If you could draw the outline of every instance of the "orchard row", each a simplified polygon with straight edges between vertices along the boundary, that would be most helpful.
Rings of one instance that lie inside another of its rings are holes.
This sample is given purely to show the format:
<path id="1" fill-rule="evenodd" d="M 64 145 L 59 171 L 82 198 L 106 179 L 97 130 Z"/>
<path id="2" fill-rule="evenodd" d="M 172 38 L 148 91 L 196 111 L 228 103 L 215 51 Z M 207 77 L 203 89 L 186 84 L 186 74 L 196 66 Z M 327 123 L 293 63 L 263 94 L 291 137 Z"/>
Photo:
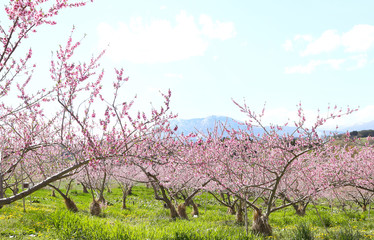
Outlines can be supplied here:
<path id="1" fill-rule="evenodd" d="M 55 24 L 52 19 L 64 8 L 85 6 L 85 2 L 72 3 L 58 0 L 47 6 L 44 0 L 11 0 L 5 8 L 9 19 L 9 26 L 0 26 L 1 49 L 0 54 L 0 94 L 2 98 L 0 105 L 0 207 L 21 199 L 46 186 L 54 187 L 64 197 L 70 210 L 75 211 L 74 202 L 54 184 L 61 179 L 76 180 L 91 190 L 93 201 L 91 213 L 97 215 L 100 211 L 98 200 L 104 201 L 103 191 L 108 182 L 117 181 L 123 191 L 123 207 L 126 208 L 126 197 L 133 184 L 140 182 L 149 184 L 154 190 L 155 199 L 162 201 L 170 211 L 171 218 L 187 218 L 185 209 L 188 204 L 194 206 L 194 214 L 198 216 L 198 208 L 192 199 L 201 191 L 212 192 L 220 202 L 233 210 L 251 207 L 254 211 L 253 231 L 268 235 L 272 233 L 268 220 L 271 213 L 292 205 L 299 215 L 303 215 L 309 202 L 314 201 L 317 197 L 334 193 L 343 198 L 354 190 L 364 194 L 373 193 L 373 166 L 374 150 L 369 144 L 361 145 L 336 144 L 334 137 L 320 134 L 318 130 L 326 121 L 352 113 L 356 109 L 329 108 L 326 116 L 319 115 L 312 124 L 307 124 L 301 103 L 297 106 L 298 120 L 289 124 L 294 126 L 294 132 L 290 134 L 282 131 L 287 124 L 266 128 L 261 120 L 265 113 L 256 114 L 245 104 L 234 102 L 234 106 L 248 117 L 244 128 L 235 129 L 218 122 L 215 129 L 207 133 L 177 134 L 177 126 L 171 126 L 169 122 L 177 116 L 170 112 L 171 91 L 161 94 L 165 104 L 148 112 L 138 112 L 133 109 L 134 100 L 125 100 L 122 93 L 127 80 L 122 69 L 115 69 L 116 78 L 112 85 L 112 96 L 103 95 L 104 70 L 100 70 L 100 60 L 105 51 L 86 61 L 74 61 L 75 52 L 81 43 L 73 41 L 73 30 L 67 42 L 54 53 L 50 65 L 50 75 L 51 87 L 32 92 L 32 75 L 36 66 L 31 64 L 32 50 L 27 51 L 24 58 L 17 58 L 21 43 L 42 25 Z M 260 135 L 254 133 L 254 127 L 261 127 L 265 132 Z M 175 206 L 176 198 L 182 198 L 183 202 Z M 24 186 L 24 181 L 32 184 Z M 348 191 L 338 191 L 343 188 Z"/>

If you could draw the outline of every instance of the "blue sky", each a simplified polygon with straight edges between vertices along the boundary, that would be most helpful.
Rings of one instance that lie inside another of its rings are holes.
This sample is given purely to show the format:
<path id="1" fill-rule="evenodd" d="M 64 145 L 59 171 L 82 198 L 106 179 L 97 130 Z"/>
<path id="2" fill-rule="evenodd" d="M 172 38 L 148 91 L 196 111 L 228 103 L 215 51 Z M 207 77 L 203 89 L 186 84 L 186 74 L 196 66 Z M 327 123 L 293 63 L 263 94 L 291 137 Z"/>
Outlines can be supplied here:
<path id="1" fill-rule="evenodd" d="M 105 85 L 111 85 L 113 77 L 112 67 L 123 67 L 130 78 L 127 88 L 122 95 L 129 99 L 137 93 L 138 97 L 136 108 L 144 109 L 149 108 L 150 101 L 156 106 L 160 103 L 159 90 L 164 91 L 170 88 L 172 92 L 172 110 L 183 119 L 220 115 L 244 121 L 245 117 L 232 102 L 231 97 L 241 103 L 245 99 L 248 105 L 259 112 L 266 101 L 265 122 L 279 123 L 294 118 L 297 103 L 301 102 L 310 116 L 318 109 L 325 110 L 329 104 L 344 107 L 361 107 L 358 112 L 337 122 L 341 127 L 374 120 L 373 84 L 374 42 L 374 18 L 372 17 L 373 1 L 265 1 L 195 1 L 179 1 L 171 0 L 149 1 L 97 0 L 83 8 L 63 11 L 57 18 L 57 26 L 41 28 L 25 45 L 34 48 L 34 61 L 42 63 L 35 81 L 49 84 L 47 69 L 52 50 L 56 50 L 60 43 L 64 43 L 70 32 L 72 25 L 76 27 L 75 38 L 79 39 L 87 33 L 82 46 L 77 54 L 77 58 L 86 58 L 104 48 L 109 48 L 103 60 L 103 65 L 106 69 Z M 337 123 L 330 122 L 331 127 Z"/>

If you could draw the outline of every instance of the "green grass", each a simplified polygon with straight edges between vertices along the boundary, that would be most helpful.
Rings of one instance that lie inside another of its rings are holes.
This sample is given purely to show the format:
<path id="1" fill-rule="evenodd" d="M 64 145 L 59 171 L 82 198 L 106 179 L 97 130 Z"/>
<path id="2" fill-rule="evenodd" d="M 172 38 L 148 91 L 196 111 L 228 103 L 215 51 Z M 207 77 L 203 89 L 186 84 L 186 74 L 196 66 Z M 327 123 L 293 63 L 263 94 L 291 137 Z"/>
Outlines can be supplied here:
<path id="1" fill-rule="evenodd" d="M 89 207 L 91 200 L 90 194 L 85 194 L 77 187 L 71 191 L 70 196 L 74 201 L 79 209 L 79 213 L 73 213 L 66 210 L 61 196 L 51 197 L 51 190 L 43 189 L 26 198 L 26 212 L 23 211 L 22 200 L 0 208 L 0 239 L 135 239 L 265 239 L 260 236 L 246 235 L 244 226 L 235 223 L 235 216 L 227 214 L 227 209 L 219 204 L 207 194 L 198 195 L 194 201 L 199 204 L 200 217 L 196 218 L 191 217 L 187 220 L 178 219 L 174 221 L 170 220 L 168 210 L 163 207 L 163 203 L 154 200 L 152 190 L 142 186 L 135 186 L 132 195 L 128 197 L 127 202 L 128 209 L 122 211 L 121 194 L 119 189 L 113 188 L 111 193 L 105 193 L 108 204 L 103 210 L 100 216 L 94 217 L 89 215 Z M 321 219 L 316 213 L 313 207 L 309 207 L 306 216 L 302 217 L 297 216 L 291 208 L 282 210 L 274 213 L 270 216 L 270 221 L 274 234 L 266 239 L 374 239 L 374 226 L 373 217 L 359 211 L 349 210 L 343 212 L 336 209 L 332 213 L 330 208 L 319 204 L 318 209 Z M 250 217 L 253 212 L 249 211 Z"/>

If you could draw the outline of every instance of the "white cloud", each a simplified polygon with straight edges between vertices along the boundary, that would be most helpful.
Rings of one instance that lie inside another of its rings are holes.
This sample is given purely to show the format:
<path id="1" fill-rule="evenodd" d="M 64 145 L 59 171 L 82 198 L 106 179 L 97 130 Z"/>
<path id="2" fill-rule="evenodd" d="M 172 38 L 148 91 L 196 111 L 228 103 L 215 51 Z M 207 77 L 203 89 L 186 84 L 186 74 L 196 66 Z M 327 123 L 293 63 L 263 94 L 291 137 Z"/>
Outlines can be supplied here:
<path id="1" fill-rule="evenodd" d="M 140 17 L 132 18 L 129 23 L 120 22 L 116 28 L 106 23 L 102 23 L 98 26 L 99 40 L 99 47 L 105 47 L 109 43 L 108 55 L 115 61 L 125 60 L 138 63 L 144 63 L 167 62 L 182 60 L 194 56 L 202 56 L 207 48 L 211 39 L 219 39 L 224 40 L 235 36 L 235 31 L 233 23 L 229 22 L 221 22 L 217 21 L 213 22 L 209 16 L 201 15 L 203 20 L 201 24 L 196 24 L 193 16 L 187 15 L 186 11 L 182 11 L 175 17 L 175 25 L 167 20 L 154 20 L 148 23 Z"/>
<path id="2" fill-rule="evenodd" d="M 285 68 L 285 73 L 288 74 L 300 73 L 303 74 L 310 74 L 317 66 L 321 64 L 321 61 L 317 60 L 312 60 L 306 65 L 299 65 L 288 67 Z"/>
<path id="3" fill-rule="evenodd" d="M 286 51 L 291 51 L 293 49 L 293 45 L 291 40 L 286 40 L 284 44 L 282 46 L 285 50 Z"/>
<path id="4" fill-rule="evenodd" d="M 334 50 L 340 46 L 341 42 L 341 37 L 338 35 L 336 30 L 326 30 L 319 38 L 314 41 L 311 42 L 301 54 L 303 56 L 312 55 L 316 55 L 325 52 L 330 52 Z"/>
<path id="5" fill-rule="evenodd" d="M 350 60 L 355 62 L 357 64 L 351 67 L 347 68 L 347 70 L 354 70 L 365 67 L 368 62 L 368 58 L 367 54 L 362 54 L 358 55 L 350 57 Z"/>
<path id="6" fill-rule="evenodd" d="M 160 10 L 165 10 L 167 7 L 164 5 L 160 7 Z"/>
<path id="7" fill-rule="evenodd" d="M 234 37 L 236 34 L 233 22 L 221 22 L 217 20 L 214 23 L 210 16 L 204 14 L 200 16 L 199 21 L 199 22 L 202 26 L 202 33 L 207 36 L 211 38 L 214 38 L 224 40 Z"/>
<path id="8" fill-rule="evenodd" d="M 301 73 L 308 74 L 314 71 L 318 65 L 327 65 L 334 69 L 356 70 L 365 67 L 368 63 L 368 51 L 374 46 L 374 26 L 365 24 L 353 26 L 350 30 L 344 33 L 340 34 L 335 30 L 327 30 L 322 33 L 321 36 L 315 39 L 310 35 L 301 35 L 299 34 L 294 36 L 293 40 L 288 40 L 282 45 L 286 51 L 300 49 L 299 40 L 302 40 L 308 42 L 304 50 L 300 51 L 300 56 L 305 56 L 318 55 L 324 53 L 330 53 L 333 51 L 340 50 L 336 52 L 343 57 L 339 59 L 329 59 L 325 60 L 317 59 L 311 60 L 308 64 L 304 65 L 289 66 L 285 68 L 285 73 L 289 74 L 296 73 Z M 344 62 L 344 68 L 341 67 Z"/>
<path id="9" fill-rule="evenodd" d="M 374 26 L 365 24 L 356 25 L 346 33 L 340 34 L 335 30 L 327 30 L 318 38 L 314 40 L 311 35 L 295 35 L 294 42 L 301 39 L 310 42 L 306 47 L 304 51 L 301 51 L 300 55 L 302 56 L 315 55 L 323 53 L 330 52 L 339 48 L 343 47 L 345 52 L 365 52 L 369 50 L 374 44 Z"/>
<path id="10" fill-rule="evenodd" d="M 297 73 L 302 74 L 309 74 L 313 72 L 316 68 L 317 67 L 323 65 L 327 65 L 333 68 L 334 69 L 339 69 L 344 62 L 346 62 L 346 59 L 329 59 L 327 60 L 312 60 L 306 65 L 299 65 L 288 67 L 285 68 L 285 73 L 288 74 L 293 74 Z"/>
<path id="11" fill-rule="evenodd" d="M 374 26 L 361 24 L 363 25 L 357 25 L 353 27 L 350 31 L 342 35 L 342 44 L 345 48 L 345 51 L 350 52 L 365 52 L 367 51 L 373 46 L 374 42 Z"/>

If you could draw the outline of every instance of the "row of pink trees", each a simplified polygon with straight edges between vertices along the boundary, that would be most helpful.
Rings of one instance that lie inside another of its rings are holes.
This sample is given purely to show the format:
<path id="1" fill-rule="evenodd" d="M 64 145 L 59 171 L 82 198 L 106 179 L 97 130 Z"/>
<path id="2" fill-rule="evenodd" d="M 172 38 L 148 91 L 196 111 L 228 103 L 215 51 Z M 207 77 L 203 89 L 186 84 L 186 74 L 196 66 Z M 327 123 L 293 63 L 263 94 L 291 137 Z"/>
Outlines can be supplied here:
<path id="1" fill-rule="evenodd" d="M 80 176 L 82 182 L 86 181 L 97 193 L 92 192 L 93 203 L 98 198 L 103 199 L 103 190 L 110 177 L 122 185 L 125 199 L 132 182 L 148 182 L 154 190 L 155 199 L 163 201 L 170 210 L 171 217 L 187 218 L 185 210 L 188 205 L 194 206 L 194 215 L 198 214 L 192 198 L 201 191 L 219 192 L 235 197 L 239 202 L 254 209 L 253 231 L 268 235 L 272 232 L 269 222 L 269 214 L 292 205 L 300 216 L 304 214 L 306 204 L 320 192 L 333 187 L 350 186 L 373 192 L 373 148 L 369 146 L 349 148 L 333 144 L 333 138 L 319 134 L 318 130 L 326 121 L 355 111 L 349 109 L 345 112 L 335 109 L 325 117 L 318 116 L 312 127 L 306 127 L 306 120 L 301 105 L 297 105 L 299 120 L 294 123 L 295 131 L 291 134 L 282 133 L 284 126 L 273 125 L 267 129 L 261 121 L 264 113 L 257 115 L 246 105 L 235 104 L 248 118 L 245 130 L 231 129 L 223 125 L 200 139 L 195 135 L 176 135 L 169 122 L 176 115 L 169 113 L 171 93 L 161 94 L 164 99 L 164 105 L 158 109 L 152 108 L 149 113 L 137 112 L 132 109 L 133 101 L 124 101 L 120 93 L 127 80 L 122 69 L 115 69 L 117 78 L 113 83 L 113 97 L 108 98 L 102 94 L 104 74 L 99 62 L 103 52 L 85 62 L 74 61 L 73 57 L 81 42 L 73 42 L 72 32 L 65 46 L 61 46 L 55 53 L 50 65 L 50 76 L 54 86 L 49 89 L 42 89 L 32 94 L 29 90 L 34 65 L 30 64 L 32 51 L 28 51 L 23 59 L 15 60 L 15 53 L 24 39 L 42 24 L 54 24 L 52 18 L 65 8 L 85 6 L 84 2 L 72 3 L 56 0 L 48 9 L 43 11 L 45 1 L 11 0 L 6 9 L 10 24 L 8 28 L 1 26 L 0 77 L 0 95 L 3 99 L 0 105 L 0 161 L 0 207 L 18 200 L 62 178 Z M 20 192 L 18 188 L 25 181 L 32 182 L 28 189 Z M 258 136 L 254 132 L 254 126 L 263 128 L 264 134 Z M 183 202 L 176 205 L 177 197 L 183 197 Z M 105 106 L 104 111 L 95 110 L 98 106 Z M 12 190 L 13 196 L 6 195 L 7 189 Z M 266 204 L 263 209 L 260 199 Z M 284 200 L 281 205 L 276 199 Z"/>
<path id="2" fill-rule="evenodd" d="M 224 125 L 220 131 L 216 130 L 208 135 L 196 151 L 193 157 L 193 165 L 198 173 L 205 176 L 215 182 L 227 192 L 238 197 L 254 210 L 254 216 L 252 230 L 270 236 L 272 230 L 268 220 L 271 213 L 289 206 L 297 207 L 299 214 L 303 214 L 300 204 L 307 202 L 318 193 L 331 187 L 331 182 L 325 175 L 331 159 L 339 157 L 344 160 L 348 151 L 336 152 L 336 146 L 331 144 L 331 138 L 319 135 L 317 128 L 324 124 L 328 119 L 338 117 L 345 114 L 350 114 L 353 110 L 349 109 L 345 112 L 337 111 L 325 117 L 318 116 L 316 121 L 309 129 L 305 125 L 306 120 L 300 104 L 298 108 L 299 121 L 295 123 L 295 131 L 291 134 L 282 134 L 283 126 L 271 126 L 269 130 L 262 124 L 261 119 L 264 113 L 257 115 L 249 109 L 247 105 L 242 106 L 237 104 L 241 111 L 248 115 L 249 121 L 245 122 L 246 130 L 226 129 Z M 253 126 L 259 126 L 264 130 L 264 135 L 255 135 Z M 265 208 L 261 208 L 260 197 L 266 204 Z M 285 200 L 279 205 L 279 198 Z M 224 131 L 229 137 L 223 138 Z"/>

